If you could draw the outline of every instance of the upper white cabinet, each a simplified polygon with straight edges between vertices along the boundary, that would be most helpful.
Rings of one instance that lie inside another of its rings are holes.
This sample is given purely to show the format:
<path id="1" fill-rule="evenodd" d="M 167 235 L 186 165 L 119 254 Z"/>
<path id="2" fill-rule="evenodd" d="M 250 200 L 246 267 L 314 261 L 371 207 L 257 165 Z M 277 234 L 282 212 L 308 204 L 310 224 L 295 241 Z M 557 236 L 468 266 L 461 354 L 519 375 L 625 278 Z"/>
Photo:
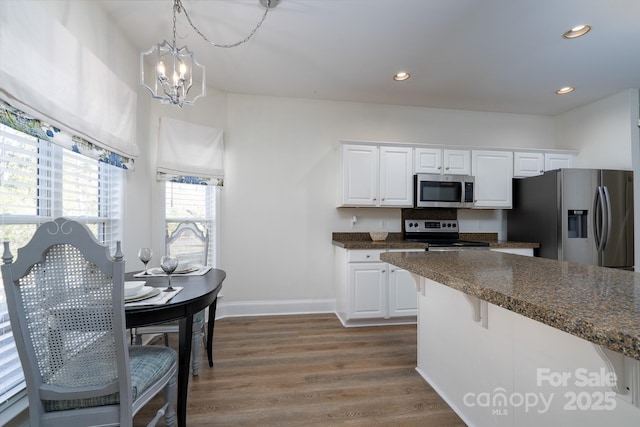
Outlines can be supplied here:
<path id="1" fill-rule="evenodd" d="M 414 173 L 421 173 L 444 174 L 467 175 L 471 175 L 471 152 L 468 150 L 458 150 L 420 147 L 416 147 L 414 156 L 415 162 Z"/>
<path id="2" fill-rule="evenodd" d="M 410 147 L 397 147 L 381 146 L 379 154 L 380 173 L 379 178 L 380 188 L 380 206 L 392 206 L 413 207 L 413 176 L 412 172 L 413 160 L 413 149 Z"/>
<path id="3" fill-rule="evenodd" d="M 413 151 L 412 147 L 394 146 L 383 146 L 359 144 L 343 144 L 342 149 L 342 185 L 341 206 L 370 206 L 409 207 L 413 206 L 413 181 L 412 177 L 413 159 Z"/>
<path id="4" fill-rule="evenodd" d="M 512 208 L 513 151 L 476 150 L 472 150 L 472 173 L 475 178 L 475 200 L 474 207 L 479 208 Z"/>
<path id="5" fill-rule="evenodd" d="M 514 154 L 514 177 L 524 177 L 540 175 L 546 171 L 563 168 L 569 168 L 574 166 L 575 154 L 567 153 L 533 152 L 522 152 L 516 151 Z"/>
<path id="6" fill-rule="evenodd" d="M 545 171 L 558 169 L 565 168 L 569 168 L 574 167 L 575 161 L 575 154 L 553 153 L 545 153 L 544 157 L 545 161 Z"/>
<path id="7" fill-rule="evenodd" d="M 378 195 L 378 169 L 379 163 L 377 146 L 357 145 L 343 145 L 342 150 L 342 205 L 347 206 L 376 206 Z"/>
<path id="8" fill-rule="evenodd" d="M 439 146 L 428 146 L 413 144 L 362 142 L 351 142 L 343 141 L 341 145 L 341 167 L 342 177 L 338 207 L 413 207 L 414 199 L 414 189 L 413 176 L 418 173 L 464 175 L 471 175 L 475 177 L 475 197 L 474 208 L 486 208 L 507 209 L 512 207 L 512 178 L 538 175 L 548 170 L 574 167 L 577 152 L 565 150 L 505 150 L 489 148 L 480 150 L 466 149 L 450 149 Z"/>

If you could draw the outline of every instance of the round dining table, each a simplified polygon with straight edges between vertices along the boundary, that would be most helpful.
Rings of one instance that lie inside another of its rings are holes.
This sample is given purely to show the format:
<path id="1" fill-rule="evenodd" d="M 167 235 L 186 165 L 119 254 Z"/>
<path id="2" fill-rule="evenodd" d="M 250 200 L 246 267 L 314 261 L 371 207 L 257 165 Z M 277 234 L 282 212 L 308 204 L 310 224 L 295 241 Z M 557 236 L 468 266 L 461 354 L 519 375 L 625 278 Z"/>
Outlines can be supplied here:
<path id="1" fill-rule="evenodd" d="M 217 297 L 226 276 L 225 271 L 218 269 L 212 268 L 204 274 L 174 274 L 171 278 L 172 287 L 182 287 L 182 290 L 166 303 L 159 305 L 138 305 L 129 307 L 125 305 L 126 324 L 127 328 L 132 328 L 157 324 L 172 321 L 178 321 L 179 328 L 178 349 L 178 384 L 176 413 L 179 427 L 186 427 L 186 411 L 190 361 L 192 347 L 193 315 L 208 307 L 209 311 L 207 330 L 207 350 L 209 366 L 213 366 L 212 349 L 212 343 Z M 162 287 L 167 287 L 167 277 L 162 275 L 155 275 L 141 276 L 135 273 L 126 273 L 125 280 L 145 280 L 147 286 Z"/>

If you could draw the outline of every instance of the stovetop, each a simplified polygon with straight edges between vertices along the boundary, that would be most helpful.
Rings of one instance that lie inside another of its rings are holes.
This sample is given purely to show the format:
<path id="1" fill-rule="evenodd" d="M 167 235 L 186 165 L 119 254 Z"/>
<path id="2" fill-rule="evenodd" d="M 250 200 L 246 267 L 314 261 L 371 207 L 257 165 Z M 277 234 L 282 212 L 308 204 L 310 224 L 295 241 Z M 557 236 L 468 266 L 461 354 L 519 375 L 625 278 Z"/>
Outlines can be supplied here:
<path id="1" fill-rule="evenodd" d="M 405 240 L 426 243 L 433 247 L 488 247 L 490 243 L 484 242 L 461 240 L 459 237 L 459 226 L 457 220 L 405 220 L 405 226 L 404 230 L 405 236 Z"/>

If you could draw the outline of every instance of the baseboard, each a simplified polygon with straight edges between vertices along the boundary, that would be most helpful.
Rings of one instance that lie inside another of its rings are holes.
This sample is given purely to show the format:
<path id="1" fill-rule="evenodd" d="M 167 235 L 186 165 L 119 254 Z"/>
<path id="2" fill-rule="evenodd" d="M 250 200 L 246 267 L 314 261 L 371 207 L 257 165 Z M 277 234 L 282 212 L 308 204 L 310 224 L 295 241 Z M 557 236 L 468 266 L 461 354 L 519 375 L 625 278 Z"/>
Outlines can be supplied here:
<path id="1" fill-rule="evenodd" d="M 275 315 L 308 314 L 315 313 L 334 313 L 336 308 L 336 304 L 334 299 L 318 300 L 287 300 L 265 301 L 251 301 L 227 302 L 219 299 L 216 312 L 216 319 L 228 317 Z"/>
<path id="2" fill-rule="evenodd" d="M 451 400 L 448 396 L 423 370 L 418 367 L 415 368 L 418 373 L 436 392 L 448 405 L 462 420 L 468 427 L 476 427 L 476 425 L 465 415 L 464 411 L 461 411 L 457 404 Z"/>

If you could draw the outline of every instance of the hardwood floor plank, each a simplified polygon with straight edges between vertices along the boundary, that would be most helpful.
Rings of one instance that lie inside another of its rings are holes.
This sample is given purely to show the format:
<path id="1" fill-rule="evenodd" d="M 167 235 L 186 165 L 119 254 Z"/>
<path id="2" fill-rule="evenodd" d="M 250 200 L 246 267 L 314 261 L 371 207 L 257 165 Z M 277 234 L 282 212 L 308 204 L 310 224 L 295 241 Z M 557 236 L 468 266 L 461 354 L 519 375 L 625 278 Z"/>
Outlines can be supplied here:
<path id="1" fill-rule="evenodd" d="M 347 426 L 425 426 L 452 427 L 465 426 L 462 421 L 416 372 L 416 325 L 351 328 L 344 328 L 333 314 L 321 314 L 221 319 L 216 322 L 214 341 L 214 368 L 208 368 L 204 351 L 200 376 L 190 378 L 187 421 L 189 426 L 276 426 L 280 427 Z M 145 407 L 134 420 L 134 427 L 142 426 L 152 412 Z M 156 407 L 157 399 L 147 407 Z"/>

